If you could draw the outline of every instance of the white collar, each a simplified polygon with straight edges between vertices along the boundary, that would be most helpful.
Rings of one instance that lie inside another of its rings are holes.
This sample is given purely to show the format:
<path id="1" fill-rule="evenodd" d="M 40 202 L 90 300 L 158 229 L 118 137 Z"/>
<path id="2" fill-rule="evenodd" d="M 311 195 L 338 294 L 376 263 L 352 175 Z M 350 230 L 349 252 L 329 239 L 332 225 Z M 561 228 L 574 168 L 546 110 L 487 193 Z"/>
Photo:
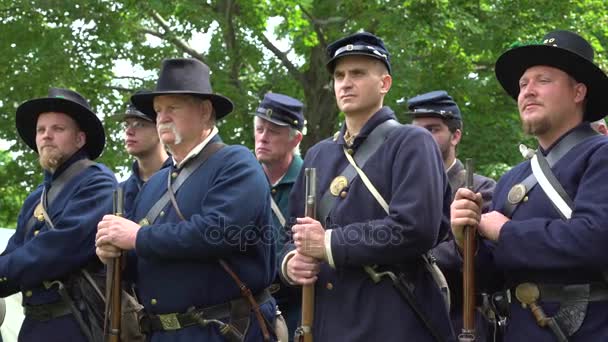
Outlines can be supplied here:
<path id="1" fill-rule="evenodd" d="M 214 136 L 218 134 L 219 132 L 216 126 L 214 126 L 212 131 L 211 132 L 208 137 L 199 144 L 192 149 L 180 163 L 177 163 L 174 157 L 172 157 L 173 161 L 177 168 L 180 168 L 184 163 L 198 155 Z"/>

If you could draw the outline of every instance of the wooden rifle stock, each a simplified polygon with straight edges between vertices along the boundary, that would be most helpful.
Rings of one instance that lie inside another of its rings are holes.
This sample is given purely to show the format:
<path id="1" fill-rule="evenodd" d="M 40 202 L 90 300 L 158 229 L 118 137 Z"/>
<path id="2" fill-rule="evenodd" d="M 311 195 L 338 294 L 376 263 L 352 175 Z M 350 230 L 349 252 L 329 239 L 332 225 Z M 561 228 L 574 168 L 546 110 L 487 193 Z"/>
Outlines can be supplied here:
<path id="1" fill-rule="evenodd" d="M 476 337 L 475 326 L 475 310 L 476 306 L 475 299 L 475 268 L 474 261 L 476 246 L 476 227 L 466 226 L 464 230 L 463 263 L 463 326 L 461 334 L 459 336 L 459 342 L 466 342 L 475 341 Z M 474 191 L 473 179 L 474 169 L 473 159 L 467 158 L 465 162 L 466 177 L 466 181 L 465 185 L 467 189 Z"/>
<path id="2" fill-rule="evenodd" d="M 108 337 L 108 341 L 113 342 L 120 342 L 121 316 L 121 299 L 122 292 L 121 277 L 122 263 L 121 261 L 122 257 L 117 257 L 112 262 L 111 269 L 108 273 L 112 276 L 110 293 L 111 297 L 106 300 L 110 300 L 110 327 Z M 117 216 L 122 216 L 124 207 L 123 198 L 123 193 L 122 188 L 118 187 L 113 193 L 113 213 Z"/>
<path id="3" fill-rule="evenodd" d="M 302 317 L 301 326 L 296 329 L 295 336 L 295 341 L 302 342 L 313 342 L 312 328 L 314 317 L 314 284 L 310 284 L 302 286 Z M 306 203 L 305 210 L 305 216 L 316 219 L 316 168 L 305 168 L 305 175 L 306 192 L 305 197 Z"/>

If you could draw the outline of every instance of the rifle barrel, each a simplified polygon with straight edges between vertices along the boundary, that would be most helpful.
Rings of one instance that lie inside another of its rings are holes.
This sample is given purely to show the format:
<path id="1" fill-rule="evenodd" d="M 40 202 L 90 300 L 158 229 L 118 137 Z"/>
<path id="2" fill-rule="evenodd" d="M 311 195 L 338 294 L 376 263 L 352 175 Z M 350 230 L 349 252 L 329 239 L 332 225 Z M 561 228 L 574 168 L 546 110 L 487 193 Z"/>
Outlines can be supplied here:
<path id="1" fill-rule="evenodd" d="M 476 336 L 475 331 L 475 275 L 474 260 L 476 227 L 468 226 L 464 228 L 463 267 L 463 325 L 462 332 L 459 337 L 459 341 L 474 341 Z M 473 159 L 467 158 L 465 162 L 466 178 L 465 186 L 470 190 L 474 190 L 473 180 L 474 170 L 474 164 Z"/>
<path id="2" fill-rule="evenodd" d="M 121 263 L 122 256 L 114 259 L 111 266 L 112 268 L 111 275 L 112 273 L 111 289 L 110 293 L 111 295 L 110 302 L 111 306 L 110 315 L 110 326 L 108 340 L 111 342 L 120 342 L 121 318 L 121 305 L 122 285 L 121 277 L 122 261 Z M 122 216 L 124 210 L 123 193 L 122 188 L 118 187 L 113 193 L 113 211 L 116 216 Z"/>
<path id="3" fill-rule="evenodd" d="M 298 340 L 306 342 L 313 342 L 312 328 L 314 317 L 314 284 L 303 285 L 302 292 L 302 323 L 297 336 Z M 316 168 L 305 168 L 306 198 L 305 216 L 316 219 Z"/>

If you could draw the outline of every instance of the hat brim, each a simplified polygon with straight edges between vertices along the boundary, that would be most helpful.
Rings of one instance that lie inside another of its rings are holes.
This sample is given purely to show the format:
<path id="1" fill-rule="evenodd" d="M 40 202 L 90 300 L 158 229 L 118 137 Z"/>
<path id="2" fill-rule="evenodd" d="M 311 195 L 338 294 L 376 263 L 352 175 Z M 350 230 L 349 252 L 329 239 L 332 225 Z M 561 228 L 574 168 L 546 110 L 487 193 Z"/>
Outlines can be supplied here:
<path id="1" fill-rule="evenodd" d="M 144 114 L 142 115 L 133 114 L 119 113 L 115 113 L 109 117 L 109 119 L 117 121 L 123 121 L 127 119 L 132 118 L 144 120 L 153 123 L 153 119 L 149 116 Z"/>
<path id="2" fill-rule="evenodd" d="M 335 56 L 328 61 L 327 60 L 326 66 L 327 70 L 331 73 L 333 73 L 337 60 L 343 57 L 350 56 L 354 56 L 356 55 L 363 56 L 371 58 L 376 59 L 384 63 L 390 74 L 390 68 L 385 59 L 379 56 L 373 54 L 367 53 L 361 51 L 357 51 L 353 50 L 354 51 L 346 51 L 336 56 Z"/>
<path id="3" fill-rule="evenodd" d="M 36 128 L 38 117 L 41 113 L 52 112 L 64 113 L 72 118 L 76 121 L 80 128 L 86 135 L 86 142 L 83 148 L 85 149 L 89 157 L 93 160 L 100 156 L 105 145 L 105 134 L 103 126 L 97 115 L 87 108 L 75 102 L 61 98 L 40 98 L 31 100 L 25 102 L 18 107 L 16 113 L 16 127 L 19 134 L 25 143 L 38 154 L 36 143 Z"/>
<path id="4" fill-rule="evenodd" d="M 586 84 L 587 88 L 587 102 L 584 117 L 584 121 L 594 121 L 604 117 L 608 106 L 608 97 L 604 93 L 608 86 L 608 77 L 602 70 L 589 60 L 575 53 L 565 49 L 548 45 L 528 45 L 509 50 L 502 54 L 497 61 L 495 67 L 495 74 L 502 87 L 510 96 L 517 100 L 519 93 L 519 81 L 521 77 L 528 68 L 538 65 L 544 65 L 557 68 L 567 73 L 579 82 Z"/>
<path id="5" fill-rule="evenodd" d="M 222 95 L 205 93 L 181 91 L 159 91 L 157 92 L 152 92 L 141 94 L 136 94 L 131 97 L 131 100 L 135 107 L 147 115 L 146 113 L 154 113 L 153 121 L 156 121 L 156 112 L 154 111 L 153 102 L 154 97 L 165 95 L 188 95 L 197 97 L 203 99 L 211 100 L 216 115 L 216 119 L 218 120 L 224 117 L 233 111 L 234 107 L 232 101 Z"/>
<path id="6" fill-rule="evenodd" d="M 252 113 L 253 115 L 258 117 L 262 119 L 270 122 L 279 126 L 285 127 L 292 126 L 288 124 L 288 123 L 271 118 L 263 114 L 259 113 Z"/>

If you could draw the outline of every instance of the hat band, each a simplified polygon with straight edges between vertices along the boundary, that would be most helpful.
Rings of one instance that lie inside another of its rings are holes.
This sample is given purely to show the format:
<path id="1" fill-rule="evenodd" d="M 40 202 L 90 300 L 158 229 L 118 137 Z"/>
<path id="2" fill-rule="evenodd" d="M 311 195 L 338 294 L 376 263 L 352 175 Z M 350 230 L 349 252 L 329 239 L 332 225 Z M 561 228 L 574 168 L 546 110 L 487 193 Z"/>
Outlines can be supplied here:
<path id="1" fill-rule="evenodd" d="M 423 108 L 417 108 L 413 110 L 414 115 L 416 113 L 428 113 L 430 112 L 438 114 L 447 118 L 456 118 L 456 115 L 451 111 L 440 110 Z"/>
<path id="2" fill-rule="evenodd" d="M 272 108 L 259 107 L 256 111 L 257 113 L 262 115 L 270 119 L 276 119 L 290 126 L 298 127 L 300 124 L 299 120 L 296 119 L 292 120 L 289 115 L 280 109 Z"/>
<path id="3" fill-rule="evenodd" d="M 388 57 L 386 53 L 382 53 L 377 49 L 372 46 L 364 45 L 355 45 L 349 44 L 347 45 L 342 47 L 336 50 L 333 57 L 335 57 L 344 52 L 357 51 L 365 51 L 370 52 L 376 55 L 385 59 L 386 60 L 388 60 Z"/>

